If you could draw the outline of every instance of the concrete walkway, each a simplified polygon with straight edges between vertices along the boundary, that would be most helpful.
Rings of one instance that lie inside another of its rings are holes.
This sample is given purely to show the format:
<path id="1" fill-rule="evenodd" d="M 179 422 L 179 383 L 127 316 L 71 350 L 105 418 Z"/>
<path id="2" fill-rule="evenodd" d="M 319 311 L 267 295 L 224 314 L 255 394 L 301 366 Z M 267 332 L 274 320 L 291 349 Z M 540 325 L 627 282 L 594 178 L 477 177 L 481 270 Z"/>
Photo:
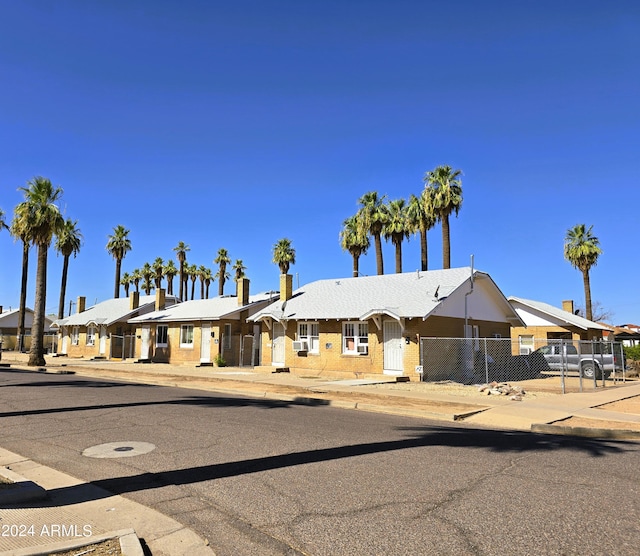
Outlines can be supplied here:
<path id="1" fill-rule="evenodd" d="M 579 435 L 605 439 L 623 439 L 640 440 L 640 414 L 615 412 L 597 407 L 613 402 L 640 396 L 640 381 L 628 382 L 596 390 L 562 395 L 532 392 L 521 401 L 513 401 L 505 396 L 490 396 L 479 393 L 476 387 L 464 387 L 452 384 L 432 385 L 414 382 L 398 383 L 392 377 L 377 377 L 339 380 L 332 377 L 307 377 L 261 369 L 172 366 L 163 364 L 140 364 L 109 361 L 68 360 L 64 358 L 48 358 L 46 369 L 27 368 L 25 356 L 4 352 L 2 363 L 6 370 L 58 373 L 73 373 L 84 376 L 199 389 L 237 395 L 285 400 L 303 404 L 331 406 L 355 410 L 374 411 L 449 422 L 456 421 L 482 428 Z M 0 537 L 0 555 L 19 555 L 48 554 L 54 546 L 75 546 L 113 536 L 124 539 L 123 554 L 130 556 L 143 554 L 139 544 L 129 543 L 132 530 L 145 541 L 154 556 L 192 554 L 196 556 L 213 554 L 208 542 L 174 520 L 127 499 L 101 492 L 98 497 L 92 494 L 96 487 L 87 483 L 82 500 L 66 500 L 63 486 L 78 485 L 80 481 L 0 448 L 0 473 L 8 467 L 23 480 L 25 487 L 36 485 L 57 494 L 39 502 L 5 502 L 0 488 L 0 525 L 33 525 L 34 535 Z M 80 528 L 62 531 L 75 533 L 73 539 L 52 538 L 46 525 L 56 522 Z M 562 421 L 572 417 L 589 419 L 593 426 L 576 428 L 564 425 Z M 85 531 L 91 531 L 88 539 L 83 537 Z"/>

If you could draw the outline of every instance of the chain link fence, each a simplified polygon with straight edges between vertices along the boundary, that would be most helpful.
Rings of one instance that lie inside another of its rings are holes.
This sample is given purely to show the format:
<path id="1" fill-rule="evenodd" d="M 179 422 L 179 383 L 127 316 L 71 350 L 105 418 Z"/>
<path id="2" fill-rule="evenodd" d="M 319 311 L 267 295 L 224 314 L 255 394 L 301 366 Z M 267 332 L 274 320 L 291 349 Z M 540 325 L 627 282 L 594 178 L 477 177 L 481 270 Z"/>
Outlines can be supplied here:
<path id="1" fill-rule="evenodd" d="M 135 354 L 135 335 L 121 335 L 111 334 L 110 353 L 110 359 L 120 359 L 124 360 L 128 358 L 134 358 Z"/>
<path id="2" fill-rule="evenodd" d="M 622 381 L 626 380 L 624 353 L 621 343 L 598 340 L 589 341 L 567 340 L 541 340 L 529 337 L 519 340 L 504 338 L 420 338 L 420 366 L 416 370 L 421 376 L 422 382 L 451 381 L 466 384 L 482 384 L 494 382 L 542 381 L 552 377 L 559 377 L 561 392 L 567 391 L 567 383 L 571 380 L 572 390 L 602 386 L 608 381 Z"/>

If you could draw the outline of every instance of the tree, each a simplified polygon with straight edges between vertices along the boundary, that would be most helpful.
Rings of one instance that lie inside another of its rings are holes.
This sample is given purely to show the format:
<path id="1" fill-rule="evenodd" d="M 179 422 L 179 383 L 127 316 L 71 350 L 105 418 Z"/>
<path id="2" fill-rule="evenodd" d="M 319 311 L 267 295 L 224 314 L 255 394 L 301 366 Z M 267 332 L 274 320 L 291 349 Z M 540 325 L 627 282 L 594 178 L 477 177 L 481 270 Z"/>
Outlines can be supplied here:
<path id="1" fill-rule="evenodd" d="M 17 334 L 17 344 L 16 349 L 21 353 L 24 349 L 25 323 L 26 300 L 27 294 L 29 252 L 31 243 L 30 228 L 28 217 L 28 213 L 19 214 L 16 207 L 13 220 L 10 227 L 10 232 L 14 239 L 20 239 L 23 247 L 22 260 L 21 289 L 20 294 Z"/>
<path id="2" fill-rule="evenodd" d="M 380 275 L 384 274 L 384 270 L 381 238 L 381 234 L 388 217 L 387 207 L 385 203 L 386 196 L 378 197 L 377 192 L 373 191 L 364 194 L 358 201 L 361 206 L 357 214 L 358 222 L 362 230 L 373 236 L 376 253 L 376 258 L 377 274 Z"/>
<path id="3" fill-rule="evenodd" d="M 383 234 L 386 240 L 390 239 L 395 247 L 395 273 L 402 273 L 402 243 L 405 238 L 409 239 L 410 233 L 407 221 L 406 208 L 406 203 L 404 199 L 398 199 L 390 202 L 387 209 L 388 217 L 383 229 Z"/>
<path id="4" fill-rule="evenodd" d="M 205 276 L 208 269 L 203 265 L 198 266 L 198 279 L 200 282 L 200 299 L 205 299 Z"/>
<path id="5" fill-rule="evenodd" d="M 595 322 L 612 323 L 615 313 L 611 310 L 604 307 L 601 302 L 595 300 L 592 304 L 592 321 Z M 574 313 L 585 318 L 586 313 L 584 308 L 579 306 Z"/>
<path id="6" fill-rule="evenodd" d="M 368 233 L 362 230 L 358 223 L 357 216 L 352 216 L 343 221 L 343 228 L 340 232 L 340 241 L 342 249 L 350 253 L 353 260 L 353 277 L 359 277 L 359 260 L 360 256 L 366 253 L 370 246 L 370 241 Z"/>
<path id="7" fill-rule="evenodd" d="M 437 220 L 442 223 L 443 269 L 449 269 L 451 256 L 450 251 L 450 234 L 449 217 L 453 212 L 457 216 L 462 204 L 462 190 L 461 181 L 459 177 L 463 173 L 459 170 L 453 170 L 449 165 L 437 166 L 433 171 L 426 172 L 424 179 L 426 186 L 429 203 Z"/>
<path id="8" fill-rule="evenodd" d="M 63 264 L 60 294 L 59 302 L 58 317 L 60 319 L 64 318 L 64 311 L 66 290 L 69 260 L 71 255 L 76 256 L 82 245 L 82 235 L 80 231 L 77 227 L 78 222 L 70 219 L 67 219 L 56 236 L 55 249 L 59 253 L 64 257 Z"/>
<path id="9" fill-rule="evenodd" d="M 153 281 L 154 271 L 151 265 L 146 261 L 140 271 L 142 278 L 142 287 L 146 294 L 146 295 L 150 295 L 151 290 L 153 287 Z"/>
<path id="10" fill-rule="evenodd" d="M 134 269 L 131 275 L 131 280 L 135 288 L 137 294 L 138 292 L 139 294 L 139 286 L 140 282 L 142 279 L 142 275 L 140 269 L 135 268 L 137 269 Z"/>
<path id="11" fill-rule="evenodd" d="M 125 256 L 132 248 L 130 239 L 128 237 L 130 230 L 121 225 L 117 225 L 113 230 L 113 234 L 108 236 L 108 241 L 106 248 L 109 253 L 116 261 L 115 281 L 114 290 L 114 298 L 119 298 L 120 286 L 120 277 L 122 260 Z"/>
<path id="12" fill-rule="evenodd" d="M 128 299 L 129 293 L 130 287 L 132 283 L 132 276 L 127 272 L 125 272 L 122 276 L 120 284 L 124 287 L 125 291 L 125 295 Z"/>
<path id="13" fill-rule="evenodd" d="M 192 285 L 191 286 L 191 300 L 194 300 L 195 296 L 195 284 L 197 280 L 198 276 L 198 268 L 194 263 L 193 265 L 189 265 L 185 268 L 185 272 L 188 277 L 191 281 Z"/>
<path id="14" fill-rule="evenodd" d="M 209 291 L 211 282 L 213 278 L 212 270 L 201 265 L 200 270 L 199 277 L 204 285 L 204 298 L 207 299 L 209 298 Z M 201 293 L 202 295 L 202 290 Z"/>
<path id="15" fill-rule="evenodd" d="M 219 283 L 218 294 L 221 297 L 224 293 L 224 286 L 226 281 L 229 277 L 229 275 L 226 271 L 227 264 L 231 263 L 227 250 L 221 247 L 218 252 L 216 257 L 213 262 L 218 265 L 219 269 L 215 276 Z"/>
<path id="16" fill-rule="evenodd" d="M 273 248 L 273 262 L 278 265 L 282 274 L 287 274 L 291 264 L 295 264 L 295 252 L 290 239 L 284 238 L 277 241 Z"/>
<path id="17" fill-rule="evenodd" d="M 1 208 L 0 211 L 0 231 L 2 231 L 2 229 L 9 229 L 9 227 L 6 223 L 5 218 L 5 214 L 3 210 Z"/>
<path id="18" fill-rule="evenodd" d="M 236 260 L 232 268 L 234 271 L 234 278 L 236 282 L 241 279 L 245 277 L 245 272 L 246 268 L 243 264 L 243 261 L 240 259 L 236 259 Z"/>
<path id="19" fill-rule="evenodd" d="M 175 266 L 173 260 L 168 260 L 164 267 L 164 274 L 167 279 L 167 291 L 168 295 L 173 295 L 173 281 L 174 277 L 178 274 L 178 270 Z"/>
<path id="20" fill-rule="evenodd" d="M 159 290 L 162 286 L 162 280 L 164 277 L 164 262 L 161 257 L 157 257 L 152 264 L 153 272 L 153 277 L 156 289 Z"/>
<path id="21" fill-rule="evenodd" d="M 180 284 L 180 290 L 179 295 L 180 301 L 184 301 L 186 294 L 184 287 L 186 282 L 185 275 L 185 270 L 186 254 L 190 249 L 188 245 L 181 241 L 180 241 L 177 246 L 173 248 L 180 266 L 179 268 Z"/>
<path id="22" fill-rule="evenodd" d="M 581 271 L 583 278 L 583 282 L 585 297 L 585 306 L 586 318 L 593 321 L 593 316 L 589 272 L 592 266 L 595 266 L 598 258 L 602 251 L 599 245 L 599 239 L 592 234 L 593 225 L 587 229 L 585 224 L 579 224 L 568 230 L 565 238 L 564 249 L 564 257 L 575 268 Z"/>
<path id="23" fill-rule="evenodd" d="M 410 233 L 419 233 L 420 237 L 421 257 L 421 271 L 428 271 L 428 255 L 427 232 L 434 227 L 436 220 L 429 201 L 429 196 L 425 188 L 419 197 L 411 193 L 407 207 L 407 223 Z"/>
<path id="24" fill-rule="evenodd" d="M 29 366 L 45 366 L 44 351 L 44 332 L 47 277 L 47 255 L 54 234 L 59 232 L 64 222 L 63 218 L 58 207 L 55 203 L 61 197 L 63 190 L 59 187 L 54 187 L 49 179 L 39 176 L 27 182 L 27 186 L 19 189 L 25 196 L 25 200 L 16 207 L 16 214 L 28 223 L 30 240 L 37 248 L 37 262 L 34 316 L 32 331 L 32 340 L 28 363 Z"/>

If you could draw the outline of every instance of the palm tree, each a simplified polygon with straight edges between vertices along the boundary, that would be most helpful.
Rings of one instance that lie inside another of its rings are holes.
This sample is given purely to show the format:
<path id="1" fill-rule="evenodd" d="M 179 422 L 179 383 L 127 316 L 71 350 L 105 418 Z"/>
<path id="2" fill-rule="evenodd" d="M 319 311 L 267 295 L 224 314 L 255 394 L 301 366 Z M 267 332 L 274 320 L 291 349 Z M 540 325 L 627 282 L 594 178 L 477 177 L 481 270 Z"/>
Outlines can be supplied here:
<path id="1" fill-rule="evenodd" d="M 587 229 L 585 224 L 579 224 L 568 230 L 565 238 L 564 249 L 564 256 L 566 260 L 570 262 L 572 266 L 582 272 L 585 297 L 585 309 L 587 321 L 593 319 L 591 294 L 589 272 L 591 267 L 596 265 L 598 257 L 603 252 L 599 245 L 599 239 L 592 234 L 593 225 Z"/>
<path id="2" fill-rule="evenodd" d="M 273 248 L 273 262 L 279 266 L 281 273 L 286 275 L 289 270 L 290 264 L 295 264 L 295 252 L 290 239 L 284 238 L 277 241 Z"/>
<path id="3" fill-rule="evenodd" d="M 120 277 L 122 260 L 131 249 L 131 242 L 128 236 L 130 231 L 120 224 L 113 228 L 113 234 L 108 236 L 108 241 L 106 248 L 109 253 L 116 261 L 116 266 L 114 292 L 114 298 L 119 298 L 120 286 Z"/>
<path id="4" fill-rule="evenodd" d="M 402 273 L 402 243 L 405 238 L 408 239 L 410 235 L 410 229 L 407 223 L 406 208 L 406 203 L 404 199 L 392 200 L 388 205 L 388 218 L 383 229 L 383 234 L 386 240 L 391 240 L 395 247 L 395 273 Z"/>
<path id="5" fill-rule="evenodd" d="M 153 262 L 152 267 L 154 272 L 153 277 L 155 284 L 156 290 L 161 289 L 162 285 L 162 280 L 164 277 L 164 262 L 161 257 L 157 257 Z"/>
<path id="6" fill-rule="evenodd" d="M 56 235 L 55 250 L 64 256 L 63 263 L 61 286 L 59 302 L 58 317 L 60 319 L 64 318 L 64 309 L 68 270 L 68 266 L 70 257 L 73 253 L 74 258 L 79 251 L 82 244 L 82 235 L 80 231 L 77 227 L 77 220 L 66 219 L 61 229 Z"/>
<path id="7" fill-rule="evenodd" d="M 342 249 L 349 252 L 352 256 L 353 260 L 353 277 L 359 277 L 359 260 L 360 256 L 365 254 L 370 246 L 369 234 L 362 230 L 358 224 L 357 216 L 352 216 L 343 221 L 343 228 L 340 233 L 340 241 Z"/>
<path id="8" fill-rule="evenodd" d="M 64 222 L 58 206 L 54 204 L 60 197 L 64 191 L 59 187 L 54 187 L 49 179 L 38 176 L 29 181 L 26 187 L 18 189 L 25 194 L 25 200 L 16 207 L 16 213 L 28 223 L 31 241 L 37 248 L 37 259 L 36 286 L 31 348 L 28 362 L 29 366 L 45 366 L 44 351 L 44 325 L 46 301 L 47 259 L 48 251 L 54 234 L 59 232 Z"/>
<path id="9" fill-rule="evenodd" d="M 452 212 L 457 216 L 462 204 L 462 192 L 461 181 L 458 177 L 463 173 L 459 170 L 453 170 L 449 165 L 437 166 L 433 171 L 428 171 L 425 175 L 424 180 L 426 183 L 428 199 L 430 205 L 437 220 L 442 223 L 443 261 L 443 269 L 450 269 L 450 240 L 449 217 Z"/>
<path id="10" fill-rule="evenodd" d="M 199 276 L 200 279 L 204 285 L 204 298 L 207 299 L 209 298 L 209 290 L 211 282 L 213 278 L 212 270 L 201 265 Z"/>
<path id="11" fill-rule="evenodd" d="M 177 246 L 173 248 L 180 265 L 179 275 L 180 277 L 180 291 L 179 293 L 180 301 L 184 301 L 186 293 L 184 289 L 184 284 L 186 283 L 185 274 L 185 270 L 186 254 L 190 249 L 188 245 L 181 241 L 180 241 Z"/>
<path id="12" fill-rule="evenodd" d="M 204 265 L 200 265 L 198 269 L 198 279 L 200 282 L 200 299 L 205 299 L 205 275 L 207 270 L 208 270 Z"/>
<path id="13" fill-rule="evenodd" d="M 131 275 L 131 281 L 135 287 L 136 293 L 139 293 L 139 287 L 140 281 L 143 279 L 140 269 L 135 268 L 137 269 L 134 269 Z"/>
<path id="14" fill-rule="evenodd" d="M 217 254 L 216 258 L 213 262 L 218 265 L 219 269 L 215 276 L 218 280 L 219 284 L 218 293 L 219 297 L 223 295 L 225 282 L 229 278 L 229 274 L 226 271 L 227 264 L 231 263 L 231 259 L 229 258 L 227 250 L 223 248 L 220 248 Z"/>
<path id="15" fill-rule="evenodd" d="M 236 282 L 241 279 L 245 277 L 245 272 L 246 268 L 243 264 L 243 261 L 240 259 L 236 259 L 236 260 L 232 268 L 234 271 L 234 278 Z"/>
<path id="16" fill-rule="evenodd" d="M 151 265 L 146 261 L 140 271 L 142 278 L 142 287 L 146 294 L 146 295 L 150 295 L 151 290 L 153 287 L 153 281 L 154 271 Z"/>
<path id="17" fill-rule="evenodd" d="M 10 227 L 10 232 L 14 239 L 20 239 L 23 247 L 22 263 L 21 286 L 17 333 L 17 344 L 16 349 L 22 353 L 24 346 L 26 301 L 27 293 L 28 273 L 29 253 L 31 241 L 30 230 L 28 219 L 28 213 L 20 215 L 17 210 L 14 210 L 14 218 Z"/>
<path id="18" fill-rule="evenodd" d="M 174 262 L 170 258 L 164 266 L 164 274 L 167 279 L 167 291 L 168 295 L 173 295 L 173 279 L 178 274 L 178 270 L 175 266 Z"/>
<path id="19" fill-rule="evenodd" d="M 384 274 L 384 270 L 381 238 L 381 234 L 388 217 L 387 207 L 385 203 L 386 196 L 379 197 L 377 192 L 373 191 L 364 194 L 358 202 L 361 206 L 356 216 L 361 229 L 374 237 L 374 242 L 376 253 L 376 258 L 377 274 L 380 275 Z"/>
<path id="20" fill-rule="evenodd" d="M 428 271 L 428 256 L 427 231 L 434 227 L 436 220 L 429 202 L 429 196 L 425 188 L 419 197 L 411 193 L 407 207 L 407 222 L 410 233 L 420 233 L 421 259 L 421 271 Z"/>
<path id="21" fill-rule="evenodd" d="M 185 272 L 189 279 L 190 278 L 192 283 L 191 288 L 191 300 L 194 300 L 195 296 L 195 284 L 198 277 L 198 267 L 194 264 L 192 265 L 186 265 Z"/>
<path id="22" fill-rule="evenodd" d="M 132 283 L 132 276 L 127 272 L 125 272 L 122 276 L 120 284 L 124 287 L 125 291 L 125 295 L 128 299 L 129 293 L 130 287 Z"/>

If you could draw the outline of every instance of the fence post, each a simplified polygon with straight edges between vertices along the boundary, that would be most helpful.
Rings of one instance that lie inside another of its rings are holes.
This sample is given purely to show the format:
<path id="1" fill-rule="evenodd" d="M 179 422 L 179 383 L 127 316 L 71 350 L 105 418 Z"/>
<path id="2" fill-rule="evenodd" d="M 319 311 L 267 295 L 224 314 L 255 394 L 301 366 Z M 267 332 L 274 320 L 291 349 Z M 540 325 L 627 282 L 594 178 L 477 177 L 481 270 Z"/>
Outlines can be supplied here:
<path id="1" fill-rule="evenodd" d="M 596 369 L 595 350 L 594 340 L 592 338 L 591 342 L 592 346 L 591 345 L 591 349 L 593 372 L 593 383 L 594 389 L 597 389 L 597 373 Z"/>
<path id="2" fill-rule="evenodd" d="M 488 366 L 489 364 L 488 360 L 487 345 L 487 341 L 486 336 L 484 339 L 483 337 L 484 349 L 485 373 L 485 384 L 489 384 L 489 376 L 488 378 L 489 372 Z"/>

